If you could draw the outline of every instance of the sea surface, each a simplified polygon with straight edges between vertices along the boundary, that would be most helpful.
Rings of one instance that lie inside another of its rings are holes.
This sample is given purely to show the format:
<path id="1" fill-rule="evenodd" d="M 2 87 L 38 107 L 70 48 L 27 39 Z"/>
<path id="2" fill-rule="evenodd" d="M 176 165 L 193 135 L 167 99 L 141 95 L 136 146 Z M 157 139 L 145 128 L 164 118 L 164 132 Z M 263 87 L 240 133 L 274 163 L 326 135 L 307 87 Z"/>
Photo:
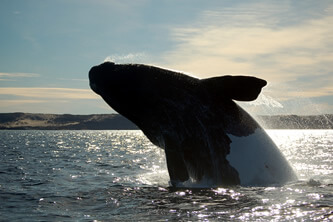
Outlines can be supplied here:
<path id="1" fill-rule="evenodd" d="M 272 137 L 298 174 L 299 180 L 280 187 L 248 187 L 192 188 L 175 189 L 170 187 L 165 160 L 164 151 L 151 144 L 141 131 L 5 131 L 0 131 L 0 221 L 174 221 L 333 221 L 333 130 L 267 130 L 268 134 Z"/>

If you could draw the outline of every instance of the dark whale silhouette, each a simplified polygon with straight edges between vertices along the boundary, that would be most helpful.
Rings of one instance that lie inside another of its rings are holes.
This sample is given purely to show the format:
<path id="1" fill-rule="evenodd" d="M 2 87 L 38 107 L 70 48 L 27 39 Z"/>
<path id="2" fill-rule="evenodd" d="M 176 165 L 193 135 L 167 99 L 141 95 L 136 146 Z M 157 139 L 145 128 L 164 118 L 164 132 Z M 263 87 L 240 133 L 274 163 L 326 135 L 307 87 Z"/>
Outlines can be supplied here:
<path id="1" fill-rule="evenodd" d="M 107 62 L 90 69 L 89 76 L 91 89 L 98 94 L 116 111 L 135 123 L 144 133 L 152 143 L 164 149 L 171 183 L 174 186 L 180 186 L 186 182 L 199 183 L 203 180 L 211 186 L 226 185 L 260 185 L 276 183 L 283 183 L 295 177 L 293 172 L 288 163 L 255 120 L 232 100 L 249 101 L 255 100 L 267 82 L 258 78 L 247 76 L 223 76 L 204 79 L 198 79 L 176 72 L 156 67 L 138 64 L 118 64 Z M 233 148 L 232 144 L 239 144 L 239 148 Z M 239 139 L 240 143 L 233 141 Z M 251 140 L 245 141 L 245 137 Z"/>

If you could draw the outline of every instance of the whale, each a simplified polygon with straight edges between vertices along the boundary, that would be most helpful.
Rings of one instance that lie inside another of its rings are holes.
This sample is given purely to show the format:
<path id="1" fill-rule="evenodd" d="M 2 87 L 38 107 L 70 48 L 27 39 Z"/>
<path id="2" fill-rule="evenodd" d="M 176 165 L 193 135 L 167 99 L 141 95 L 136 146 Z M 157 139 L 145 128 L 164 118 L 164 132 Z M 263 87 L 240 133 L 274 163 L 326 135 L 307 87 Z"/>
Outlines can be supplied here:
<path id="1" fill-rule="evenodd" d="M 101 97 L 111 108 L 137 125 L 151 142 L 165 151 L 166 162 L 171 186 L 178 187 L 193 185 L 202 185 L 211 187 L 224 186 L 259 186 L 282 185 L 298 178 L 291 166 L 279 149 L 261 126 L 255 121 L 253 117 L 238 105 L 235 101 L 252 101 L 256 99 L 267 82 L 262 79 L 252 76 L 238 75 L 225 75 L 202 79 L 196 78 L 183 73 L 149 65 L 139 64 L 117 64 L 113 62 L 105 62 L 91 68 L 89 72 L 89 80 L 90 88 Z"/>

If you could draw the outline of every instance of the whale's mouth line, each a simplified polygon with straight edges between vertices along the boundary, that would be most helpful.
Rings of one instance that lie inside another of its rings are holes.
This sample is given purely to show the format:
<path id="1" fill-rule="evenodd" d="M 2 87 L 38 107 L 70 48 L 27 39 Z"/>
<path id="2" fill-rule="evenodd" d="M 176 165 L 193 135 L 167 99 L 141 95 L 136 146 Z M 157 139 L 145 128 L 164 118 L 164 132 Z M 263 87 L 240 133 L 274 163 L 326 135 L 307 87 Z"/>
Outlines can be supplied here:
<path id="1" fill-rule="evenodd" d="M 97 84 L 92 82 L 90 82 L 90 87 L 94 92 L 100 96 L 111 106 L 110 103 L 111 99 L 112 100 L 109 96 L 104 93 L 103 94 L 103 90 L 100 90 Z M 113 101 L 111 102 L 115 104 L 112 106 L 116 106 L 119 104 L 116 104 L 116 101 Z"/>

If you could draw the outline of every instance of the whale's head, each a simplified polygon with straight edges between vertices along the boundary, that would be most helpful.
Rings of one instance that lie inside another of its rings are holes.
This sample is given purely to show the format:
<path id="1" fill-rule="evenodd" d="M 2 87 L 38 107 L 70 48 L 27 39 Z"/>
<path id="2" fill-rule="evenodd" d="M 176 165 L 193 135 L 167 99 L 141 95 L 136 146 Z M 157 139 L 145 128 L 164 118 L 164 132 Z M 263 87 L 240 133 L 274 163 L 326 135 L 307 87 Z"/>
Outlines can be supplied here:
<path id="1" fill-rule="evenodd" d="M 110 72 L 114 72 L 116 68 L 114 63 L 112 62 L 107 62 L 100 65 L 92 67 L 89 72 L 89 78 L 90 88 L 96 93 L 100 95 L 102 94 L 101 89 L 101 88 L 105 88 L 106 89 L 110 83 L 106 80 L 111 80 L 111 83 L 115 75 L 110 75 L 109 71 Z"/>
<path id="2" fill-rule="evenodd" d="M 120 95 L 125 97 L 126 92 L 132 91 L 136 88 L 137 80 L 139 80 L 139 75 L 131 70 L 129 65 L 122 65 L 116 64 L 112 62 L 106 62 L 99 65 L 92 67 L 89 73 L 90 86 L 93 91 L 98 94 L 102 96 L 107 93 L 112 93 L 111 94 L 115 93 Z"/>
<path id="3" fill-rule="evenodd" d="M 106 62 L 99 65 L 92 67 L 89 73 L 90 86 L 93 91 L 98 94 L 112 107 L 119 112 L 125 112 L 128 110 L 137 109 L 140 95 L 142 94 L 142 88 L 144 88 L 142 80 L 140 73 L 132 71 L 137 68 L 136 65 L 122 64 L 116 64 L 112 62 Z"/>

